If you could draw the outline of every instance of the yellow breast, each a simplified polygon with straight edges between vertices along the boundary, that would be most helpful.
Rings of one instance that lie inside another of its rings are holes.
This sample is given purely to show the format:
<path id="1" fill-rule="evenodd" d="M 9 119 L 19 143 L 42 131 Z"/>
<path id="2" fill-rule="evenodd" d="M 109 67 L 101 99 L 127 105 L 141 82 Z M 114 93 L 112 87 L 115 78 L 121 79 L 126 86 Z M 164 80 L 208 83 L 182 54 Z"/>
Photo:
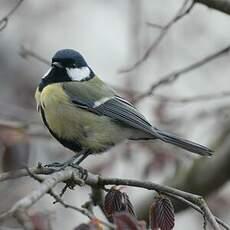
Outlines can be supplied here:
<path id="1" fill-rule="evenodd" d="M 89 149 L 94 152 L 100 152 L 105 150 L 109 147 L 115 143 L 119 142 L 125 138 L 126 134 L 117 123 L 112 122 L 110 118 L 105 116 L 99 116 L 93 113 L 75 106 L 69 99 L 63 90 L 61 83 L 57 83 L 46 86 L 40 94 L 37 90 L 36 96 L 37 104 L 42 107 L 44 112 L 46 121 L 50 129 L 59 137 L 63 139 L 76 141 L 84 147 Z M 113 132 L 121 134 L 116 136 L 111 135 L 112 131 Z"/>
<path id="2" fill-rule="evenodd" d="M 68 101 L 68 97 L 63 90 L 63 89 L 60 83 L 54 83 L 56 84 L 51 84 L 45 87 L 42 91 L 40 97 L 40 103 L 44 110 L 46 108 L 50 110 L 51 109 L 55 109 L 61 104 L 65 103 L 69 103 Z"/>
<path id="3" fill-rule="evenodd" d="M 35 96 L 37 103 L 37 105 L 42 107 L 43 110 L 45 115 L 46 121 L 50 129 L 59 136 L 64 138 L 69 135 L 70 128 L 67 130 L 67 126 L 68 127 L 73 127 L 69 124 L 72 119 L 67 119 L 71 116 L 71 112 L 70 109 L 71 105 L 69 102 L 68 97 L 63 90 L 61 84 L 59 83 L 54 83 L 56 84 L 51 84 L 47 86 L 43 89 L 41 93 L 37 92 L 36 92 Z"/>

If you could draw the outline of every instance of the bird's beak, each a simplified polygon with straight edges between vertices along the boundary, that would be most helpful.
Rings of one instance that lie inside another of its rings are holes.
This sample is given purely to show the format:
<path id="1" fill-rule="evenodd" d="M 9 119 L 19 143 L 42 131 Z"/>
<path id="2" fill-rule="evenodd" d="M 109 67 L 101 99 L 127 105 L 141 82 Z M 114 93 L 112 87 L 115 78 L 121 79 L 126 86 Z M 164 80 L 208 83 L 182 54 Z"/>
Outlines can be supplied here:
<path id="1" fill-rule="evenodd" d="M 63 68 L 63 65 L 59 62 L 53 62 L 52 64 L 52 68 L 53 67 Z"/>

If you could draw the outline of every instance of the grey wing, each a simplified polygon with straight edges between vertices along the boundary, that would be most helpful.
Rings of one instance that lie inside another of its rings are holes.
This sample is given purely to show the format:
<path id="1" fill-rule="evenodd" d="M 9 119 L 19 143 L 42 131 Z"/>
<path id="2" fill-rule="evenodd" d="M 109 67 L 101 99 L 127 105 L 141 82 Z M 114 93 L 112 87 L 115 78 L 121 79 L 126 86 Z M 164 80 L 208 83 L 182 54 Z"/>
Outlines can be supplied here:
<path id="1" fill-rule="evenodd" d="M 76 97 L 71 101 L 74 103 L 78 106 L 82 108 L 86 109 L 97 114 L 98 115 L 102 115 L 107 116 L 113 119 L 122 123 L 127 126 L 130 126 L 137 129 L 150 134 L 157 138 L 162 139 L 164 138 L 159 134 L 157 132 L 145 118 L 132 104 L 120 97 L 116 96 L 109 98 L 101 103 L 97 101 L 93 103 L 88 101 L 83 102 L 83 101 L 76 98 Z"/>

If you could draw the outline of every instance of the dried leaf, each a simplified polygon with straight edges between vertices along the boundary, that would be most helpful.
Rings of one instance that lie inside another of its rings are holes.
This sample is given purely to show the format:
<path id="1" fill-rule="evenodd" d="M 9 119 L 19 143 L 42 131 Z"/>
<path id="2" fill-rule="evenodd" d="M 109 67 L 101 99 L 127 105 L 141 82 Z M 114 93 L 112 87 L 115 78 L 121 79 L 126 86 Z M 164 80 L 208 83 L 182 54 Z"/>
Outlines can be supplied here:
<path id="1" fill-rule="evenodd" d="M 131 202 L 130 201 L 129 197 L 128 197 L 127 193 L 124 192 L 122 193 L 124 201 L 125 210 L 133 216 L 135 216 L 134 208 Z"/>
<path id="2" fill-rule="evenodd" d="M 147 229 L 147 225 L 146 221 L 142 220 L 140 221 L 138 221 L 139 230 L 146 230 Z"/>
<path id="3" fill-rule="evenodd" d="M 74 230 L 90 230 L 90 228 L 89 224 L 81 223 L 83 224 L 81 224 L 74 228 Z"/>
<path id="4" fill-rule="evenodd" d="M 125 211 L 129 213 L 134 216 L 135 216 L 135 214 L 133 206 L 131 203 L 127 194 L 118 190 L 113 187 L 112 187 L 106 195 L 105 198 L 104 205 L 104 209 L 107 216 L 108 217 L 112 217 L 112 215 L 116 212 L 121 212 Z"/>
<path id="5" fill-rule="evenodd" d="M 127 212 L 116 212 L 115 214 L 114 212 L 113 219 L 117 230 L 140 230 L 140 226 L 136 218 L 129 213 Z"/>
<path id="6" fill-rule="evenodd" d="M 29 156 L 29 139 L 28 135 L 21 130 L 17 129 L 9 128 L 0 128 L 0 142 L 3 147 L 2 167 L 3 171 L 9 171 L 19 169 L 26 166 L 27 165 Z"/>
<path id="7" fill-rule="evenodd" d="M 52 215 L 52 213 L 47 212 L 41 213 L 43 212 L 38 212 L 34 213 L 30 215 L 30 219 L 34 227 L 34 229 L 38 230 L 42 230 L 47 229 L 47 230 L 51 229 Z"/>
<path id="8" fill-rule="evenodd" d="M 96 218 L 92 218 L 90 222 L 88 223 L 93 227 L 95 227 L 95 230 L 103 230 L 103 225 L 102 225 L 100 220 Z"/>
<path id="9" fill-rule="evenodd" d="M 169 230 L 173 229 L 175 220 L 174 213 L 174 209 L 172 204 L 169 198 L 165 196 L 160 195 L 155 197 L 153 202 L 150 208 L 150 226 L 152 230 L 156 230 L 160 228 L 162 230 Z"/>
<path id="10" fill-rule="evenodd" d="M 87 224 L 83 223 L 74 228 L 74 230 L 103 230 L 103 227 L 99 220 L 95 218 L 94 218 Z"/>

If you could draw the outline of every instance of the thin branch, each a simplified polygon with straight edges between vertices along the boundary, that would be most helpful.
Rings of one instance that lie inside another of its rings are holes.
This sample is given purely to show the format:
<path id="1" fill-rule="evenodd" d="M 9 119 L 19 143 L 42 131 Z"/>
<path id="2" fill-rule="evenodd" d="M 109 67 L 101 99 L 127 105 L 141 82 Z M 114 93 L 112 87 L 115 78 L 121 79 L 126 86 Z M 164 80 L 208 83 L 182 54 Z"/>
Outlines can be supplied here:
<path id="1" fill-rule="evenodd" d="M 204 199 L 201 197 L 197 195 L 190 193 L 189 193 L 176 189 L 166 186 L 159 185 L 151 182 L 145 182 L 134 180 L 133 180 L 125 179 L 127 180 L 115 178 L 100 178 L 100 184 L 105 185 L 124 185 L 128 186 L 144 188 L 150 190 L 154 190 L 162 192 L 166 194 L 171 194 L 179 196 L 199 206 L 203 211 L 207 219 L 213 228 L 215 230 L 220 230 L 220 228 L 215 218 L 208 207 Z"/>
<path id="2" fill-rule="evenodd" d="M 208 218 L 207 219 L 211 225 L 212 225 L 213 229 L 220 229 L 219 225 L 216 220 L 216 219 L 212 214 L 207 204 L 203 198 L 202 197 L 198 200 L 197 201 L 198 206 L 200 206 L 202 211 L 203 211 L 204 215 L 204 219 Z"/>
<path id="3" fill-rule="evenodd" d="M 192 97 L 182 98 L 170 97 L 158 94 L 154 94 L 154 99 L 156 99 L 164 102 L 171 103 L 179 103 L 183 104 L 201 102 L 205 102 L 211 100 L 215 100 L 225 98 L 230 96 L 230 91 L 224 91 L 222 92 L 221 92 L 213 94 L 207 94 L 199 95 Z"/>
<path id="4" fill-rule="evenodd" d="M 13 8 L 0 20 L 0 31 L 1 31 L 6 28 L 6 27 L 8 24 L 9 19 L 13 14 L 19 7 L 22 3 L 24 0 L 19 0 Z"/>
<path id="5" fill-rule="evenodd" d="M 29 175 L 26 169 L 22 169 L 18 170 L 9 172 L 5 172 L 0 174 L 0 182 L 2 182 L 8 180 L 14 179 L 27 176 Z M 38 174 L 49 175 L 55 172 L 56 170 L 49 168 L 42 167 L 38 166 L 39 167 L 30 168 L 30 172 L 32 172 L 34 174 Z"/>
<path id="6" fill-rule="evenodd" d="M 124 73 L 129 72 L 140 66 L 150 55 L 160 43 L 167 33 L 172 26 L 182 18 L 190 12 L 194 5 L 194 2 L 189 0 L 185 0 L 184 2 L 176 14 L 173 18 L 173 19 L 169 21 L 167 25 L 163 26 L 159 35 L 154 41 L 151 45 L 147 50 L 140 60 L 139 60 L 134 64 L 130 67 L 126 69 L 119 71 L 120 73 Z M 189 2 L 191 2 L 189 6 L 187 8 L 187 6 Z M 159 26 L 158 27 L 159 29 Z"/>
<path id="7" fill-rule="evenodd" d="M 228 46 L 196 62 L 190 65 L 178 70 L 176 70 L 168 74 L 167 74 L 151 85 L 149 89 L 144 93 L 139 95 L 135 98 L 135 102 L 138 102 L 144 98 L 152 95 L 155 90 L 163 86 L 170 84 L 175 81 L 180 77 L 185 74 L 198 68 L 210 62 L 211 61 L 216 59 L 222 56 L 230 51 L 230 45 L 228 45 Z"/>
<path id="8" fill-rule="evenodd" d="M 21 228 L 15 227 L 1 226 L 0 225 L 0 230 L 23 230 Z"/>
<path id="9" fill-rule="evenodd" d="M 201 214 L 202 214 L 202 216 L 204 215 L 203 211 L 200 208 L 200 207 L 187 200 L 182 197 L 172 194 L 167 194 L 168 196 L 178 200 L 184 203 L 188 206 L 192 208 Z M 230 226 L 229 226 L 220 219 L 217 217 L 215 217 L 215 218 L 217 222 L 218 223 L 227 230 L 230 230 Z"/>
<path id="10" fill-rule="evenodd" d="M 47 65 L 50 65 L 50 62 L 35 52 L 24 46 L 21 46 L 20 52 L 19 53 L 22 58 L 27 59 L 28 57 L 32 57 L 37 60 L 38 60 L 43 63 Z"/>
<path id="11" fill-rule="evenodd" d="M 146 25 L 150 27 L 162 30 L 164 30 L 165 26 L 160 25 L 155 23 L 149 22 L 147 22 Z"/>
<path id="12" fill-rule="evenodd" d="M 46 193 L 50 194 L 55 200 L 55 203 L 57 203 L 57 202 L 61 204 L 66 208 L 68 208 L 76 211 L 81 213 L 82 214 L 86 216 L 91 220 L 94 218 L 96 218 L 93 214 L 86 209 L 84 208 L 80 208 L 73 205 L 68 204 L 64 202 L 62 198 L 58 195 L 51 189 L 51 190 Z M 28 171 L 28 175 L 35 179 L 37 181 L 41 183 L 44 181 L 44 178 L 40 176 L 35 174 L 27 167 L 26 168 L 27 173 Z M 115 229 L 115 226 L 109 223 L 97 218 L 100 222 L 102 224 L 110 229 Z"/>
<path id="13" fill-rule="evenodd" d="M 23 198 L 14 204 L 12 208 L 8 211 L 0 215 L 0 219 L 3 219 L 8 216 L 13 215 L 19 210 L 25 210 L 29 208 L 35 203 L 51 189 L 57 184 L 60 182 L 67 180 L 73 177 L 73 171 L 69 170 L 67 170 L 60 172 L 56 172 L 51 175 L 49 175 L 37 190 L 35 190 L 29 195 Z"/>
<path id="14" fill-rule="evenodd" d="M 200 3 L 207 6 L 208 7 L 212 9 L 214 9 L 227 14 L 230 15 L 230 0 L 195 0 L 195 3 Z"/>

